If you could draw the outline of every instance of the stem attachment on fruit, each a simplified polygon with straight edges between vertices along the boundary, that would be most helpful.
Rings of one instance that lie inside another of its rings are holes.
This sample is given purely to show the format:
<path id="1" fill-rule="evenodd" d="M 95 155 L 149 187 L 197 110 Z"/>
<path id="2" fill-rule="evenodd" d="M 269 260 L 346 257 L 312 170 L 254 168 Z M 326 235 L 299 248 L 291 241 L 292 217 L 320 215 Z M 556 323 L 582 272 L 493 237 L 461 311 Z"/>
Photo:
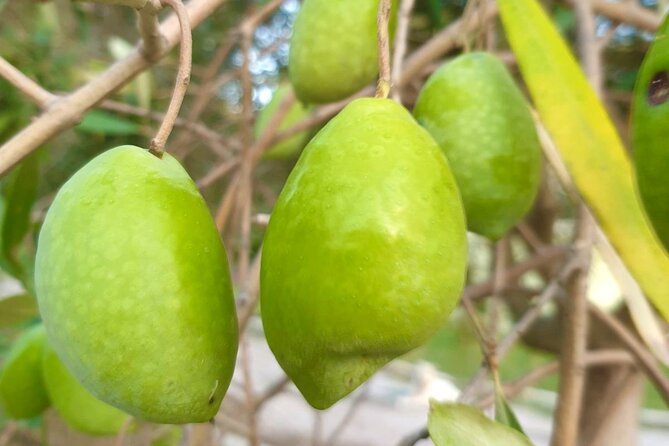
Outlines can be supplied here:
<path id="1" fill-rule="evenodd" d="M 389 36 L 388 28 L 391 6 L 391 0 L 379 0 L 379 7 L 377 17 L 378 62 L 379 68 L 379 78 L 375 97 L 380 98 L 388 98 L 390 92 L 391 86 L 390 53 Z"/>
<path id="2" fill-rule="evenodd" d="M 159 158 L 162 158 L 166 142 L 173 128 L 185 96 L 190 79 L 192 64 L 192 35 L 188 12 L 181 0 L 160 0 L 162 5 L 171 7 L 175 12 L 179 22 L 181 33 L 179 67 L 176 82 L 172 97 L 163 121 L 156 135 L 150 143 L 149 151 Z"/>

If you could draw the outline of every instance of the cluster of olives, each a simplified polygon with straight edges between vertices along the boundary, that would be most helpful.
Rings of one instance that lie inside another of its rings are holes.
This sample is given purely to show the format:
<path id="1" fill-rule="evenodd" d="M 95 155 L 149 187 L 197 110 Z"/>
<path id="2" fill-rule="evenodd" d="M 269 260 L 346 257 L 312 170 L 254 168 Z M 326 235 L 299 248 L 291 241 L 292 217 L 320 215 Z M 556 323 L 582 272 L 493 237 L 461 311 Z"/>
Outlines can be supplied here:
<path id="1" fill-rule="evenodd" d="M 355 99 L 317 133 L 306 146 L 277 200 L 264 240 L 261 269 L 261 314 L 267 342 L 279 363 L 312 406 L 323 410 L 343 398 L 389 361 L 421 345 L 442 326 L 457 303 L 465 278 L 467 259 L 466 228 L 494 239 L 501 237 L 529 210 L 539 185 L 540 147 L 526 102 L 503 64 L 491 54 L 470 52 L 437 69 L 421 91 L 413 115 L 400 104 L 383 98 Z M 136 146 L 123 146 L 109 150 L 89 162 L 62 187 L 49 210 L 39 237 L 35 276 L 38 301 L 49 344 L 40 327 L 17 347 L 16 363 L 25 358 L 17 372 L 8 360 L 0 389 L 10 387 L 18 372 L 31 376 L 35 406 L 17 409 L 15 416 L 33 415 L 52 401 L 57 408 L 61 393 L 91 394 L 104 402 L 110 425 L 118 426 L 126 416 L 105 404 L 147 421 L 176 424 L 207 421 L 215 415 L 228 388 L 235 365 L 238 331 L 232 287 L 225 250 L 206 205 L 186 171 L 168 154 L 158 157 Z M 282 124 L 284 128 L 309 113 L 311 105 L 344 99 L 374 81 L 377 74 L 376 16 L 379 0 L 305 0 L 296 22 L 291 44 L 289 75 L 298 101 Z M 309 135 L 303 134 L 270 149 L 270 156 L 284 156 L 300 149 Z M 14 397 L 11 391 L 2 393 L 4 405 Z M 260 129 L 270 119 L 259 118 Z"/>

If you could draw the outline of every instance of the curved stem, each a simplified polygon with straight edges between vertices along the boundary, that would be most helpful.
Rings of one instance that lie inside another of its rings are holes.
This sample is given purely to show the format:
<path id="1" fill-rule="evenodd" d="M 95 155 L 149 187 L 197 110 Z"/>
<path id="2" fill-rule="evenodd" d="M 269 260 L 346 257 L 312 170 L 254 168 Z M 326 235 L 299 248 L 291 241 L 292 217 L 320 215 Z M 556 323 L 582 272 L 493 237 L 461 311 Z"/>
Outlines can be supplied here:
<path id="1" fill-rule="evenodd" d="M 164 119 L 156 135 L 150 144 L 149 151 L 159 158 L 162 158 L 166 142 L 173 128 L 185 96 L 188 84 L 189 84 L 192 65 L 192 38 L 191 29 L 188 12 L 181 0 L 161 0 L 162 6 L 170 6 L 175 12 L 180 25 L 181 34 L 179 68 L 176 83 L 170 103 Z"/>
<path id="2" fill-rule="evenodd" d="M 387 98 L 390 92 L 391 82 L 390 59 L 390 51 L 388 25 L 390 16 L 391 0 L 379 0 L 379 7 L 377 17 L 377 30 L 378 52 L 379 76 L 376 93 L 376 98 Z"/>

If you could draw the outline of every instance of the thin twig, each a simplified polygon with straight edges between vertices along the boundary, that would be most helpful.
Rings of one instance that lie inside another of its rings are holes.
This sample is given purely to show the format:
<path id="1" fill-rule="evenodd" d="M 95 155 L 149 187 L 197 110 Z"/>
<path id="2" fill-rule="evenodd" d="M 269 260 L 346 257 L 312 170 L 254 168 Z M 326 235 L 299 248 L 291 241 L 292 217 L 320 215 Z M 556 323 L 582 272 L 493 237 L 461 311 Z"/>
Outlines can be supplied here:
<path id="1" fill-rule="evenodd" d="M 556 297 L 563 281 L 567 279 L 580 260 L 578 256 L 574 256 L 563 266 L 561 270 L 544 289 L 520 320 L 517 321 L 513 328 L 498 345 L 497 350 L 497 360 L 500 362 L 510 349 L 539 317 L 543 309 L 544 305 Z M 459 397 L 459 401 L 467 402 L 476 391 L 486 375 L 487 368 L 484 364 L 470 380 L 462 391 Z"/>
<path id="2" fill-rule="evenodd" d="M 326 446 L 333 446 L 337 444 L 337 441 L 348 425 L 354 418 L 358 410 L 367 397 L 369 392 L 369 385 L 364 385 L 359 391 L 350 405 L 346 413 L 337 425 L 333 429 L 331 433 L 323 443 Z"/>
<path id="3" fill-rule="evenodd" d="M 404 58 L 407 51 L 409 27 L 411 15 L 414 6 L 415 0 L 401 0 L 398 15 L 395 39 L 394 42 L 394 51 L 392 63 L 392 71 L 390 81 L 393 100 L 401 103 L 401 89 L 399 88 Z"/>
<path id="4" fill-rule="evenodd" d="M 26 95 L 29 99 L 41 108 L 45 108 L 57 99 L 57 96 L 49 92 L 12 65 L 6 60 L 0 56 L 0 77 L 4 78 L 13 85 L 20 91 Z"/>
<path id="5" fill-rule="evenodd" d="M 84 112 L 95 105 L 127 82 L 150 66 L 151 62 L 147 61 L 138 47 L 128 56 L 112 65 L 105 71 L 83 86 L 65 97 L 56 101 L 39 117 L 0 147 L 0 177 L 25 157 L 59 133 L 71 127 L 77 123 Z M 191 25 L 195 26 L 200 23 L 222 4 L 228 0 L 192 0 L 188 5 L 191 21 Z M 164 50 L 163 55 L 178 43 L 180 36 L 178 19 L 173 15 L 161 24 L 160 30 L 167 40 Z"/>
<path id="6" fill-rule="evenodd" d="M 389 33 L 388 31 L 391 7 L 391 0 L 379 0 L 377 19 L 377 31 L 379 78 L 376 93 L 376 98 L 387 98 L 389 94 L 391 86 L 390 55 L 390 50 Z"/>
<path id="7" fill-rule="evenodd" d="M 213 98 L 216 97 L 214 84 L 216 75 L 228 56 L 237 41 L 238 31 L 233 33 L 229 33 L 222 44 L 215 53 L 202 78 L 202 84 L 198 91 L 197 96 L 194 102 L 188 109 L 185 121 L 193 123 L 198 120 Z M 187 131 L 178 135 L 174 142 L 175 151 L 185 152 L 190 145 L 191 132 Z"/>
<path id="8" fill-rule="evenodd" d="M 255 398 L 254 405 L 254 409 L 256 412 L 268 401 L 272 398 L 277 395 L 284 390 L 287 385 L 291 382 L 287 375 L 283 375 L 281 378 L 269 386 L 267 390 L 261 395 Z"/>
<path id="9" fill-rule="evenodd" d="M 219 133 L 200 122 L 191 121 L 178 117 L 175 121 L 175 127 L 181 127 L 206 140 L 209 145 L 216 154 L 225 159 L 240 148 L 234 142 L 223 138 Z M 165 114 L 160 112 L 139 107 L 124 103 L 111 100 L 106 100 L 99 104 L 99 108 L 123 114 L 147 118 L 154 121 L 161 122 L 165 119 Z"/>
<path id="10" fill-rule="evenodd" d="M 492 19 L 497 13 L 497 8 L 496 3 L 492 3 L 482 10 L 477 10 L 471 14 L 477 17 L 477 20 L 465 21 L 461 18 L 453 22 L 433 37 L 412 54 L 406 61 L 404 65 L 404 69 L 400 81 L 400 86 L 404 85 L 418 78 L 424 68 L 438 59 L 454 47 L 463 44 L 463 37 L 477 27 L 479 23 Z"/>
<path id="11" fill-rule="evenodd" d="M 549 246 L 539 251 L 533 256 L 507 269 L 505 275 L 505 282 L 504 286 L 500 291 L 504 291 L 505 287 L 513 283 L 527 272 L 547 266 L 563 259 L 568 251 L 565 247 L 559 246 Z M 494 293 L 494 277 L 484 282 L 475 284 L 468 285 L 463 292 L 463 298 L 467 297 L 473 300 L 476 300 Z"/>
<path id="12" fill-rule="evenodd" d="M 239 300 L 238 304 L 240 308 L 238 309 L 239 319 L 239 329 L 240 335 L 244 332 L 250 320 L 254 313 L 257 306 L 259 295 L 259 285 L 262 247 L 260 248 L 255 256 L 243 287 L 244 291 Z"/>
<path id="13" fill-rule="evenodd" d="M 241 362 L 244 384 L 244 391 L 245 395 L 249 429 L 248 436 L 250 446 L 259 446 L 259 437 L 257 427 L 256 411 L 255 398 L 253 388 L 251 370 L 251 359 L 249 349 L 249 343 L 247 337 L 242 337 L 240 344 L 240 352 Z"/>
<path id="14" fill-rule="evenodd" d="M 133 421 L 133 417 L 127 417 L 123 424 L 122 425 L 120 430 L 116 438 L 115 442 L 115 446 L 123 446 L 125 442 L 126 437 L 130 427 Z"/>
<path id="15" fill-rule="evenodd" d="M 138 10 L 144 7 L 149 0 L 85 0 L 85 1 L 112 5 L 119 6 L 125 6 L 133 8 Z M 84 1 L 82 0 L 74 0 L 77 1 Z"/>
<path id="16" fill-rule="evenodd" d="M 509 398 L 513 398 L 527 388 L 537 383 L 543 379 L 555 373 L 559 370 L 559 361 L 556 360 L 532 370 L 525 375 L 504 384 L 504 394 Z M 588 368 L 597 367 L 606 365 L 621 364 L 635 366 L 634 358 L 629 353 L 624 350 L 616 349 L 608 350 L 597 350 L 586 352 L 584 359 L 584 366 Z M 480 407 L 487 407 L 494 403 L 494 392 L 491 392 L 477 401 L 476 405 Z"/>
<path id="17" fill-rule="evenodd" d="M 200 190 L 205 189 L 239 165 L 239 159 L 234 159 L 229 161 L 224 162 L 216 166 L 209 172 L 203 177 L 197 181 L 197 185 Z"/>
<path id="18" fill-rule="evenodd" d="M 188 12 L 181 0 L 160 0 L 162 5 L 170 6 L 174 11 L 179 21 L 181 32 L 179 66 L 177 78 L 171 100 L 163 121 L 155 137 L 150 144 L 149 151 L 160 159 L 164 151 L 165 145 L 173 128 L 185 96 L 190 79 L 192 67 L 192 34 Z"/>
<path id="19" fill-rule="evenodd" d="M 505 396 L 512 399 L 525 389 L 547 377 L 555 373 L 559 370 L 559 361 L 553 361 L 549 363 L 532 370 L 525 375 L 510 382 L 504 384 L 503 388 Z M 635 363 L 631 355 L 622 350 L 595 350 L 587 353 L 584 363 L 586 367 L 595 367 L 614 364 L 628 364 L 633 367 Z M 398 446 L 413 446 L 420 441 L 429 437 L 429 433 L 426 427 L 425 427 L 401 440 Z M 495 396 L 494 391 L 487 394 L 478 400 L 475 405 L 481 408 L 488 407 L 494 403 Z"/>
<path id="20" fill-rule="evenodd" d="M 215 214 L 215 221 L 217 229 L 222 233 L 226 226 L 234 204 L 234 199 L 236 196 L 240 178 L 238 174 L 232 177 L 232 178 L 222 198 Z"/>
<path id="21" fill-rule="evenodd" d="M 578 266 L 573 272 L 567 285 L 567 298 L 564 303 L 563 322 L 560 357 L 560 380 L 557 406 L 555 411 L 553 432 L 551 442 L 552 446 L 570 446 L 577 443 L 580 417 L 585 386 L 585 371 L 584 364 L 587 345 L 588 331 L 587 295 L 588 275 L 592 247 L 594 223 L 585 205 L 581 205 L 575 245 L 581 260 Z"/>

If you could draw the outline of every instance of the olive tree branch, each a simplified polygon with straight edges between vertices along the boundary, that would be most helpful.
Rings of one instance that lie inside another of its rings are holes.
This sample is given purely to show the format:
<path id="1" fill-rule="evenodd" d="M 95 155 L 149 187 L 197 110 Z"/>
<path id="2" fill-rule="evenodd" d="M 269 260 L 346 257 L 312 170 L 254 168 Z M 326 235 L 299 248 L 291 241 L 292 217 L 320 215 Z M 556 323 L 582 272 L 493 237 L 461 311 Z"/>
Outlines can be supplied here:
<path id="1" fill-rule="evenodd" d="M 40 108 L 45 108 L 57 99 L 57 96 L 46 90 L 11 64 L 6 60 L 0 56 L 0 77 L 4 78 L 25 95 Z"/>
<path id="2" fill-rule="evenodd" d="M 506 397 L 512 398 L 516 396 L 525 389 L 537 383 L 543 379 L 557 372 L 560 366 L 560 362 L 555 360 L 532 370 L 522 376 L 504 384 L 503 386 Z M 627 351 L 620 349 L 604 349 L 588 351 L 584 357 L 584 367 L 588 368 L 616 364 L 623 364 L 635 366 L 634 358 Z M 481 408 L 488 407 L 494 403 L 494 392 L 490 392 L 477 401 L 476 405 Z"/>
<path id="3" fill-rule="evenodd" d="M 165 44 L 165 38 L 160 32 L 158 18 L 158 13 L 162 8 L 161 0 L 152 0 L 148 1 L 144 0 L 146 3 L 142 8 L 138 10 L 140 35 L 142 39 L 141 47 L 144 55 L 147 59 L 154 62 L 160 58 L 161 51 Z"/>
<path id="4" fill-rule="evenodd" d="M 119 6 L 125 6 L 133 8 L 139 10 L 145 7 L 149 3 L 154 0 L 73 0 L 75 1 L 84 2 L 84 1 L 88 2 L 92 2 L 105 4 Z"/>
<path id="5" fill-rule="evenodd" d="M 580 202 L 574 247 L 580 250 L 583 261 L 570 277 L 567 287 L 567 298 L 564 304 L 563 335 L 561 341 L 561 352 L 559 390 L 551 442 L 551 446 L 569 446 L 577 443 L 579 436 L 579 423 L 583 406 L 582 402 L 585 386 L 585 372 L 584 359 L 586 354 L 588 334 L 588 305 L 587 294 L 588 274 L 593 243 L 595 223 L 586 206 Z M 594 14 L 590 0 L 585 0 L 574 3 L 574 10 L 578 23 L 578 38 L 582 64 L 592 86 L 599 94 L 601 90 L 601 62 L 596 43 Z"/>
<path id="6" fill-rule="evenodd" d="M 154 63 L 145 58 L 141 48 L 137 48 L 132 53 L 114 64 L 95 78 L 70 94 L 52 103 L 43 114 L 0 147 L 0 177 L 25 157 L 56 135 L 76 124 L 84 113 Z M 196 26 L 227 0 L 192 0 L 188 5 L 191 25 Z M 166 39 L 166 44 L 161 53 L 162 57 L 179 42 L 180 36 L 179 25 L 176 16 L 172 15 L 160 25 L 160 32 Z"/>
<path id="7" fill-rule="evenodd" d="M 391 5 L 391 0 L 380 0 L 379 3 L 377 17 L 377 34 L 378 54 L 379 78 L 376 93 L 376 98 L 387 98 L 389 94 L 391 86 L 390 57 L 390 51 L 389 34 L 388 30 L 389 24 Z"/>

